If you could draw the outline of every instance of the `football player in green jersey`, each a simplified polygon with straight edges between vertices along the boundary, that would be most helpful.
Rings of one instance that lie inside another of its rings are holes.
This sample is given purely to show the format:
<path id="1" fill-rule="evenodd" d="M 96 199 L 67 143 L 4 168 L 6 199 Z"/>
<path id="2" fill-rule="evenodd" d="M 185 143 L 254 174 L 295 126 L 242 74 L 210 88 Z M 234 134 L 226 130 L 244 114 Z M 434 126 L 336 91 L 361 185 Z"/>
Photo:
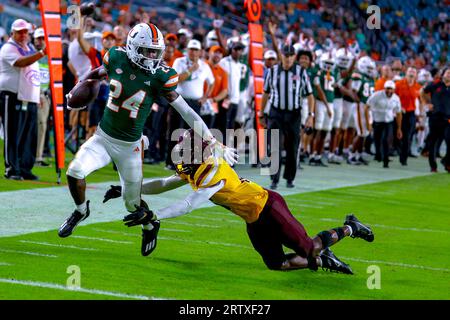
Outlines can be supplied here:
<path id="1" fill-rule="evenodd" d="M 299 65 L 306 69 L 313 91 L 314 100 L 311 107 L 307 99 L 302 99 L 301 120 L 302 127 L 303 129 L 301 135 L 301 140 L 300 159 L 308 158 L 312 151 L 312 147 L 313 137 L 312 133 L 314 122 L 314 113 L 316 109 L 316 105 L 317 97 L 325 97 L 325 94 L 320 86 L 321 85 L 315 85 L 313 80 L 318 70 L 318 66 L 313 66 L 313 53 L 310 47 L 300 46 L 297 53 Z"/>
<path id="2" fill-rule="evenodd" d="M 349 156 L 348 163 L 357 165 L 362 164 L 368 165 L 367 161 L 362 158 L 362 152 L 365 138 L 371 133 L 371 125 L 369 117 L 369 109 L 366 103 L 369 98 L 374 92 L 374 79 L 376 75 L 376 64 L 370 57 L 364 56 L 359 59 L 357 63 L 357 68 L 358 72 L 353 73 L 352 78 L 352 88 L 357 96 L 357 100 L 356 107 L 354 111 L 354 117 L 356 126 L 357 136 L 354 138 L 352 152 Z"/>
<path id="3" fill-rule="evenodd" d="M 335 97 L 333 105 L 334 111 L 333 128 L 331 132 L 330 143 L 330 152 L 328 158 L 328 163 L 340 164 L 343 159 L 339 154 L 339 147 L 344 133 L 342 129 L 342 125 L 344 117 L 344 95 L 349 96 L 354 95 L 351 89 L 347 88 L 347 84 L 349 80 L 356 61 L 352 52 L 348 48 L 344 47 L 336 50 L 336 62 L 337 70 L 339 73 L 339 79 L 337 82 L 335 89 Z"/>
<path id="4" fill-rule="evenodd" d="M 326 167 L 327 165 L 322 162 L 322 154 L 324 150 L 324 146 L 325 138 L 332 128 L 334 112 L 333 107 L 335 83 L 338 81 L 338 75 L 335 69 L 335 61 L 332 52 L 324 52 L 319 58 L 318 64 L 320 69 L 317 72 L 314 78 L 314 83 L 315 87 L 321 87 L 324 93 L 324 97 L 319 96 L 316 102 L 315 115 L 315 122 L 314 127 L 316 131 L 313 144 L 313 152 L 309 160 L 309 164 L 315 166 L 321 166 Z"/>
<path id="5" fill-rule="evenodd" d="M 61 238 L 71 235 L 77 224 L 89 216 L 89 202 L 85 196 L 86 183 L 85 179 L 90 173 L 103 167 L 113 161 L 117 167 L 122 187 L 122 194 L 126 209 L 130 212 L 134 212 L 140 207 L 148 207 L 141 199 L 142 171 L 142 157 L 145 140 L 142 135 L 145 122 L 150 113 L 154 99 L 158 96 L 164 96 L 187 123 L 217 151 L 223 151 L 224 158 L 231 163 L 236 161 L 234 149 L 225 147 L 215 139 L 202 120 L 175 91 L 178 81 L 178 75 L 175 70 L 162 63 L 162 57 L 165 49 L 164 38 L 160 30 L 153 24 L 139 23 L 130 30 L 125 47 L 113 47 L 105 54 L 102 66 L 90 72 L 85 79 L 100 79 L 108 77 L 110 89 L 109 97 L 104 114 L 94 135 L 83 144 L 70 164 L 67 171 L 67 178 L 70 192 L 77 208 L 60 227 L 58 233 Z M 149 255 L 156 247 L 156 236 L 159 229 L 159 221 L 151 224 L 143 225 L 142 255 Z"/>

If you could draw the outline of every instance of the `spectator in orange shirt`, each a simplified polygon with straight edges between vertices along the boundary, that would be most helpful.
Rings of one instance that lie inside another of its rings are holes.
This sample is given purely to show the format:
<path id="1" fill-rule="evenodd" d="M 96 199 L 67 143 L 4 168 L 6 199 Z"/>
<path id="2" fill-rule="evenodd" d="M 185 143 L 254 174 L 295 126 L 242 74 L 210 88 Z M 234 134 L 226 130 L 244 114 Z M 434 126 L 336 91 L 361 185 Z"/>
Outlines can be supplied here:
<path id="1" fill-rule="evenodd" d="M 175 59 L 174 55 L 175 49 L 175 48 L 169 45 L 167 45 L 163 55 L 163 60 L 166 65 L 172 67 L 173 63 Z"/>
<path id="2" fill-rule="evenodd" d="M 182 52 L 181 51 L 177 49 L 178 45 L 178 36 L 172 33 L 168 33 L 165 38 L 166 46 L 170 46 L 174 48 L 175 49 L 174 52 L 172 64 L 175 59 L 179 58 L 184 56 Z"/>
<path id="3" fill-rule="evenodd" d="M 384 85 L 386 81 L 391 80 L 392 80 L 393 76 L 392 70 L 390 66 L 388 65 L 383 65 L 381 69 L 381 77 L 376 81 L 375 86 L 375 91 L 379 91 L 384 90 Z"/>
<path id="4" fill-rule="evenodd" d="M 216 114 L 214 126 L 217 128 L 221 120 L 226 121 L 226 111 L 225 113 L 225 117 L 220 118 L 218 114 L 219 110 L 223 109 L 222 104 L 223 100 L 227 97 L 228 93 L 228 75 L 219 64 L 225 52 L 223 48 L 217 45 L 211 47 L 209 51 L 209 60 L 207 61 L 213 73 L 215 81 L 209 98 L 211 99 L 213 109 L 215 114 Z M 209 124 L 213 123 L 211 120 Z M 208 121 L 207 123 L 205 119 L 205 123 L 208 124 Z M 225 122 L 222 124 L 225 126 Z"/>
<path id="5" fill-rule="evenodd" d="M 416 82 L 417 74 L 417 70 L 413 67 L 409 67 L 407 71 L 404 79 L 397 81 L 396 86 L 396 93 L 400 99 L 403 114 L 402 121 L 402 127 L 403 137 L 400 146 L 400 162 L 403 166 L 407 166 L 407 160 L 408 156 L 411 156 L 410 148 L 412 136 L 416 123 L 416 115 L 415 117 L 416 103 L 420 94 L 421 85 Z"/>

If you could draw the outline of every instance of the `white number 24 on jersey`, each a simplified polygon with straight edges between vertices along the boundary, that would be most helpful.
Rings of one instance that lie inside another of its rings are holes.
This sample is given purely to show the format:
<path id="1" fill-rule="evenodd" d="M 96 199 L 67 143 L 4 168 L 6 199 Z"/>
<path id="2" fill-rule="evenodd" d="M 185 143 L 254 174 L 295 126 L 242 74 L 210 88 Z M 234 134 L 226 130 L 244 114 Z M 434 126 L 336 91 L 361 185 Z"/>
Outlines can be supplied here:
<path id="1" fill-rule="evenodd" d="M 112 103 L 112 99 L 118 99 L 122 92 L 123 86 L 122 88 L 122 83 L 114 79 L 111 79 L 110 84 L 110 89 L 109 98 L 106 106 L 115 112 L 118 112 L 121 107 L 130 111 L 129 118 L 136 118 L 138 114 L 140 106 L 144 100 L 146 95 L 146 92 L 142 90 L 137 91 L 137 92 L 127 99 L 119 106 Z"/>

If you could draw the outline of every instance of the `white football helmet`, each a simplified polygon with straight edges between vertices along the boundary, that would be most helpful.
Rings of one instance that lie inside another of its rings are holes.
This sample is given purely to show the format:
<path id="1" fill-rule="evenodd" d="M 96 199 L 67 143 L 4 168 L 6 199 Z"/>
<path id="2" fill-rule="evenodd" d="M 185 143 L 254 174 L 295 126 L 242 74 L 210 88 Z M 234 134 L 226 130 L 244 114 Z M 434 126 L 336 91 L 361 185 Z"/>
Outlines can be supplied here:
<path id="1" fill-rule="evenodd" d="M 154 74 L 160 65 L 165 48 L 164 38 L 160 30 L 154 25 L 150 23 L 139 23 L 131 29 L 127 36 L 126 51 L 128 58 L 139 67 Z"/>
<path id="2" fill-rule="evenodd" d="M 417 82 L 422 85 L 423 85 L 429 82 L 433 81 L 433 78 L 431 74 L 428 70 L 424 69 L 420 69 L 419 73 L 418 71 Z"/>
<path id="3" fill-rule="evenodd" d="M 366 56 L 364 56 L 359 59 L 357 63 L 357 70 L 361 73 L 367 76 L 372 78 L 376 77 L 377 72 L 375 63 L 370 57 Z"/>
<path id="4" fill-rule="evenodd" d="M 351 66 L 354 58 L 353 54 L 346 48 L 341 48 L 337 50 L 336 55 L 336 63 L 338 67 L 344 69 L 344 70 L 348 70 Z"/>
<path id="5" fill-rule="evenodd" d="M 335 67 L 335 61 L 334 56 L 332 52 L 323 52 L 320 56 L 318 62 L 320 69 L 327 71 L 332 71 Z"/>

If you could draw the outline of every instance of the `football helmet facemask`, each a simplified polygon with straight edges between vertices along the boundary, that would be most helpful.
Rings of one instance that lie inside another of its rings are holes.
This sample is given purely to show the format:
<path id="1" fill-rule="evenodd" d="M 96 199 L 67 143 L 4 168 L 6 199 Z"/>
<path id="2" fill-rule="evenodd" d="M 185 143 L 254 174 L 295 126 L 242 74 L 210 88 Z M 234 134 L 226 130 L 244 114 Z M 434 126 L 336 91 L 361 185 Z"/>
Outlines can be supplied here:
<path id="1" fill-rule="evenodd" d="M 139 23 L 131 29 L 127 36 L 126 51 L 128 58 L 139 67 L 154 74 L 160 65 L 165 48 L 164 38 L 160 30 L 154 25 L 150 23 Z"/>

